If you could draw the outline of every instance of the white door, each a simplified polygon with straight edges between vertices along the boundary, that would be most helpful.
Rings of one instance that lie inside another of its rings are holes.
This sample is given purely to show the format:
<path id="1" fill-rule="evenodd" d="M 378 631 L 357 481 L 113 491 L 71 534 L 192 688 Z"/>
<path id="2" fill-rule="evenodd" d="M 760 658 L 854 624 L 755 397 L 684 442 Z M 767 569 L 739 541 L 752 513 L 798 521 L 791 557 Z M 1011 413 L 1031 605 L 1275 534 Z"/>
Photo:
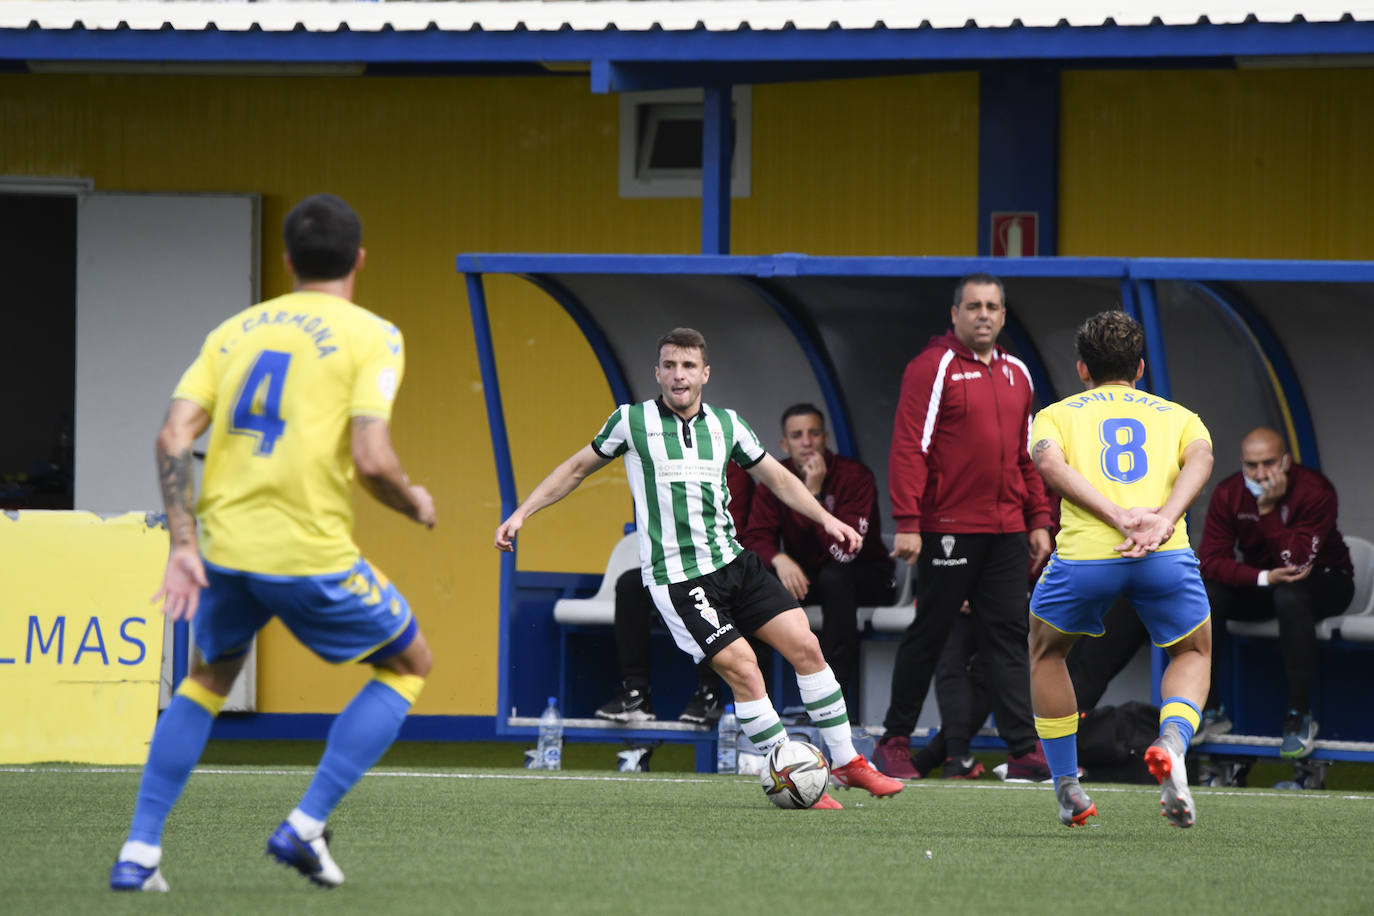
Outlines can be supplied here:
<path id="1" fill-rule="evenodd" d="M 77 233 L 76 376 L 74 507 L 79 510 L 112 513 L 139 510 L 161 512 L 162 504 L 153 461 L 153 443 L 175 384 L 197 353 L 206 334 L 221 321 L 259 299 L 260 200 L 257 194 L 171 194 L 85 193 L 78 198 Z M 255 702 L 255 650 L 224 706 L 227 711 L 252 710 Z M 170 699 L 172 630 L 169 624 L 165 643 L 162 706 Z"/>

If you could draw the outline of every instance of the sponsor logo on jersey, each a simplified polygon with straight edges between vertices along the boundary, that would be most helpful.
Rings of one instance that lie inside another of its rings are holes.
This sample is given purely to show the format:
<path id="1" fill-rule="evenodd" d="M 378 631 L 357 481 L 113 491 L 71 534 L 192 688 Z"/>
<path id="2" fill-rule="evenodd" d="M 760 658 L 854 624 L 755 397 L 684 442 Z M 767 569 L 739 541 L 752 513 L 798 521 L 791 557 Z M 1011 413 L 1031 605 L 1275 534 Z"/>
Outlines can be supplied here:
<path id="1" fill-rule="evenodd" d="M 971 371 L 967 372 L 958 372 L 954 373 L 949 377 L 953 381 L 958 381 L 976 379 L 983 377 L 982 373 L 977 371 Z"/>
<path id="2" fill-rule="evenodd" d="M 722 475 L 722 462 L 692 458 L 664 459 L 655 461 L 653 468 L 656 479 L 660 481 L 690 481 L 708 483 L 719 483 Z"/>

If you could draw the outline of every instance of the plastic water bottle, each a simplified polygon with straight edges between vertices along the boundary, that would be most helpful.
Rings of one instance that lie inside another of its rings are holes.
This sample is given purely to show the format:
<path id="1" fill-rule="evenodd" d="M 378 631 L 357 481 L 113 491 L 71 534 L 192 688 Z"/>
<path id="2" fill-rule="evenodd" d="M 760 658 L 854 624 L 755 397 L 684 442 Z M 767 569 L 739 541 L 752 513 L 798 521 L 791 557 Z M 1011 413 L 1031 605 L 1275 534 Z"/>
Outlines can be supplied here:
<path id="1" fill-rule="evenodd" d="M 734 774 L 738 772 L 738 743 L 739 727 L 733 704 L 727 704 L 718 722 L 717 763 L 717 772 Z"/>
<path id="2" fill-rule="evenodd" d="M 551 695 L 548 699 L 548 705 L 542 714 L 539 721 L 538 754 L 539 768 L 549 770 L 560 770 L 563 739 L 563 722 L 562 717 L 556 705 L 556 698 Z"/>

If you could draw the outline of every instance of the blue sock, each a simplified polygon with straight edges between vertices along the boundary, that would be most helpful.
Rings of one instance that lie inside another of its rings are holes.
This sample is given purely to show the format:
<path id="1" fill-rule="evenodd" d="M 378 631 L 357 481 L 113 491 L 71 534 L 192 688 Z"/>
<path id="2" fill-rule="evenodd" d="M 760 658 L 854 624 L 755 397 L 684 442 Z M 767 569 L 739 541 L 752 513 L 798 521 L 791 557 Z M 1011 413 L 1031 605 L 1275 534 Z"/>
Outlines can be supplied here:
<path id="1" fill-rule="evenodd" d="M 1069 776 L 1078 777 L 1078 765 L 1076 740 L 1077 736 L 1075 732 L 1061 737 L 1041 739 L 1045 757 L 1057 788 L 1060 778 Z"/>
<path id="2" fill-rule="evenodd" d="M 206 707 L 182 694 L 174 695 L 155 728 L 146 764 L 142 774 L 135 810 L 128 839 L 158 847 L 166 819 L 184 787 L 208 740 L 214 717 Z"/>
<path id="3" fill-rule="evenodd" d="M 1201 713 L 1197 706 L 1183 697 L 1174 696 L 1166 698 L 1161 707 L 1160 726 L 1161 735 L 1166 724 L 1173 723 L 1177 725 L 1183 740 L 1184 747 L 1187 748 L 1200 722 Z"/>
<path id="4" fill-rule="evenodd" d="M 1034 724 L 1042 746 L 1056 789 L 1062 777 L 1077 777 L 1078 773 L 1077 750 L 1076 739 L 1080 717 L 1076 711 L 1061 717 L 1046 717 L 1035 715 Z"/>
<path id="5" fill-rule="evenodd" d="M 346 793 L 353 787 L 394 741 L 410 708 L 410 702 L 391 687 L 378 680 L 371 680 L 336 718 L 329 732 L 324 754 L 314 777 L 299 806 L 303 813 L 324 822 Z"/>

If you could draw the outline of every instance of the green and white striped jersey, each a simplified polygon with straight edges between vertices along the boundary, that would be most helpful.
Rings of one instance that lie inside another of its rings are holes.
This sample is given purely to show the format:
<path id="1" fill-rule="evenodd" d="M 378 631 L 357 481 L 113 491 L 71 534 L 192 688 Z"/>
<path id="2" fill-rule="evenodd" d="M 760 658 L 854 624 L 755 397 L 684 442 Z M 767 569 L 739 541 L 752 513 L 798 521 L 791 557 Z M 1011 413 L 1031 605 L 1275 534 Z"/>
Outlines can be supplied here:
<path id="1" fill-rule="evenodd" d="M 730 496 L 726 481 L 726 464 L 732 457 L 741 468 L 752 468 L 768 454 L 753 431 L 734 410 L 716 408 L 702 402 L 699 413 L 689 421 L 681 419 L 657 398 L 633 405 L 619 405 L 590 445 L 604 459 L 624 455 L 628 481 L 633 493 L 643 582 L 662 585 L 690 580 L 723 568 L 744 551 L 735 538 L 734 524 L 727 508 Z"/>

